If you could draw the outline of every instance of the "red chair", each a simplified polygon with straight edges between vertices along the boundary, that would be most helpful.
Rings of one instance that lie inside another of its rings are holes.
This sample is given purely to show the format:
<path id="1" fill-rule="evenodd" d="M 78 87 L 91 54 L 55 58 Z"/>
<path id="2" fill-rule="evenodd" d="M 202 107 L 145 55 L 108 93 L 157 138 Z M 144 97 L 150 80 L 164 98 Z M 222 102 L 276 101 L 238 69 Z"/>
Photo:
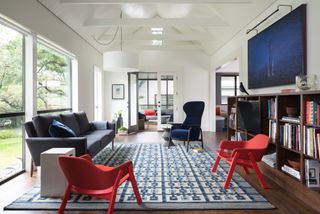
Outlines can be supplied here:
<path id="1" fill-rule="evenodd" d="M 128 161 L 116 167 L 110 167 L 98 164 L 96 165 L 93 164 L 89 155 L 84 155 L 80 157 L 60 156 L 58 159 L 61 168 L 68 182 L 68 185 L 65 191 L 64 197 L 59 210 L 59 214 L 63 214 L 65 208 L 71 192 L 89 195 L 104 199 L 109 200 L 108 214 L 112 214 L 116 197 L 117 190 L 120 185 L 127 180 L 131 182 L 136 199 L 138 204 L 142 204 L 142 201 L 137 185 L 133 172 L 133 166 L 131 161 Z"/>
<path id="2" fill-rule="evenodd" d="M 227 189 L 231 180 L 232 176 L 234 170 L 236 165 L 242 166 L 246 175 L 248 172 L 248 168 L 253 168 L 255 172 L 262 187 L 266 190 L 267 186 L 265 182 L 257 164 L 262 158 L 268 146 L 269 141 L 269 137 L 263 134 L 259 134 L 247 141 L 221 141 L 220 148 L 217 152 L 217 158 L 212 168 L 212 172 L 215 172 L 222 157 L 230 166 L 226 180 L 224 184 L 224 188 Z"/>

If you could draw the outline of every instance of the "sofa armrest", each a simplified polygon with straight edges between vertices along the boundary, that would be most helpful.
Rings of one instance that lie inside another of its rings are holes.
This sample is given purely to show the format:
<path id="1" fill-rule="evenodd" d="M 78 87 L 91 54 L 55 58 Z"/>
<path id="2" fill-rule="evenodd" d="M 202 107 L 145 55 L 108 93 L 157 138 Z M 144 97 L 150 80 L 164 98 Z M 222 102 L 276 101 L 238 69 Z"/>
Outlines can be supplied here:
<path id="1" fill-rule="evenodd" d="M 66 148 L 70 147 L 75 149 L 76 156 L 80 156 L 87 153 L 87 141 L 86 137 L 74 137 L 66 138 L 44 137 L 33 137 L 31 138 L 27 138 L 26 141 L 31 154 L 32 158 L 34 161 L 36 166 L 40 166 L 40 157 L 41 153 L 49 149 L 54 148 Z"/>
<path id="2" fill-rule="evenodd" d="M 111 129 L 115 131 L 116 131 L 116 124 L 113 122 L 107 122 L 107 129 Z"/>

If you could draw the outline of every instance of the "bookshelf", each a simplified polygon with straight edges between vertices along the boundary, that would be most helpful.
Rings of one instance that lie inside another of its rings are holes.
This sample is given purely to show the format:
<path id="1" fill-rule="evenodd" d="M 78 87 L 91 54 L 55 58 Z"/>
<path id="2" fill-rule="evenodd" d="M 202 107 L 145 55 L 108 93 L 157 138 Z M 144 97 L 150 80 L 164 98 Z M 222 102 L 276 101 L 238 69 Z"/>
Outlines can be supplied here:
<path id="1" fill-rule="evenodd" d="M 277 94 L 268 94 L 228 97 L 228 119 L 227 134 L 230 141 L 239 132 L 245 134 L 247 139 L 252 138 L 255 134 L 242 130 L 238 126 L 237 103 L 241 100 L 259 100 L 260 108 L 261 133 L 267 135 L 271 138 L 267 152 L 267 156 L 273 155 L 274 164 L 259 163 L 264 175 L 270 178 L 285 188 L 286 190 L 312 206 L 316 205 L 320 203 L 320 183 L 318 188 L 308 188 L 310 185 L 308 177 L 305 172 L 306 164 L 313 164 L 320 160 L 320 91 L 304 91 L 300 92 Z M 288 167 L 294 169 L 288 174 Z M 230 124 L 235 124 L 231 128 Z M 318 183 L 320 182 L 320 178 L 318 178 Z"/>

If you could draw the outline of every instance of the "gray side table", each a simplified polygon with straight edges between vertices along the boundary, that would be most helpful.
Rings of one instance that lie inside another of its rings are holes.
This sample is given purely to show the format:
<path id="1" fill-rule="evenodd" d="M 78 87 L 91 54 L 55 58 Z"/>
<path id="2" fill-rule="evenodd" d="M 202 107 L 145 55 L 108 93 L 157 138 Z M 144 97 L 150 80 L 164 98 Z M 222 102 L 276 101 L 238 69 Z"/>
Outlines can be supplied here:
<path id="1" fill-rule="evenodd" d="M 60 167 L 58 163 L 58 157 L 61 155 L 75 156 L 75 149 L 73 148 L 53 148 L 41 153 L 40 159 L 41 163 L 41 182 L 40 193 L 42 197 L 62 197 L 64 194 L 65 189 L 67 185 L 67 182 Z"/>

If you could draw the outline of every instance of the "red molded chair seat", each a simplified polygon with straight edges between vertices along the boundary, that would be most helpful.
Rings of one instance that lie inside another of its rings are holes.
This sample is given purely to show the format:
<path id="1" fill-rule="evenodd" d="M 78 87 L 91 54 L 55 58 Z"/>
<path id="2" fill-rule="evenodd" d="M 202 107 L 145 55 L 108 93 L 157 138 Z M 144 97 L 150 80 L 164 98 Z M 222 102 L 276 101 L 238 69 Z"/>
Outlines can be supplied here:
<path id="1" fill-rule="evenodd" d="M 212 172 L 215 172 L 222 157 L 230 166 L 226 180 L 224 184 L 224 188 L 227 189 L 229 186 L 235 166 L 238 165 L 242 166 L 246 174 L 248 173 L 248 168 L 253 168 L 257 176 L 260 183 L 263 188 L 268 188 L 264 180 L 257 164 L 262 158 L 268 146 L 269 141 L 269 137 L 263 134 L 259 134 L 247 141 L 221 141 L 220 148 L 217 152 L 217 158 L 212 168 Z"/>
<path id="2" fill-rule="evenodd" d="M 84 155 L 80 157 L 65 156 L 61 156 L 58 158 L 59 164 L 68 182 L 68 185 L 65 192 L 64 197 L 59 210 L 59 214 L 63 213 L 65 208 L 71 192 L 75 192 L 77 193 L 84 194 L 104 199 L 109 200 L 108 214 L 112 214 L 113 212 L 114 206 L 117 190 L 120 185 L 127 180 L 131 182 L 136 199 L 138 204 L 142 204 L 142 201 L 137 185 L 133 172 L 133 166 L 131 161 L 128 161 L 116 167 L 112 167 L 96 164 L 98 165 L 93 164 L 89 155 Z"/>

